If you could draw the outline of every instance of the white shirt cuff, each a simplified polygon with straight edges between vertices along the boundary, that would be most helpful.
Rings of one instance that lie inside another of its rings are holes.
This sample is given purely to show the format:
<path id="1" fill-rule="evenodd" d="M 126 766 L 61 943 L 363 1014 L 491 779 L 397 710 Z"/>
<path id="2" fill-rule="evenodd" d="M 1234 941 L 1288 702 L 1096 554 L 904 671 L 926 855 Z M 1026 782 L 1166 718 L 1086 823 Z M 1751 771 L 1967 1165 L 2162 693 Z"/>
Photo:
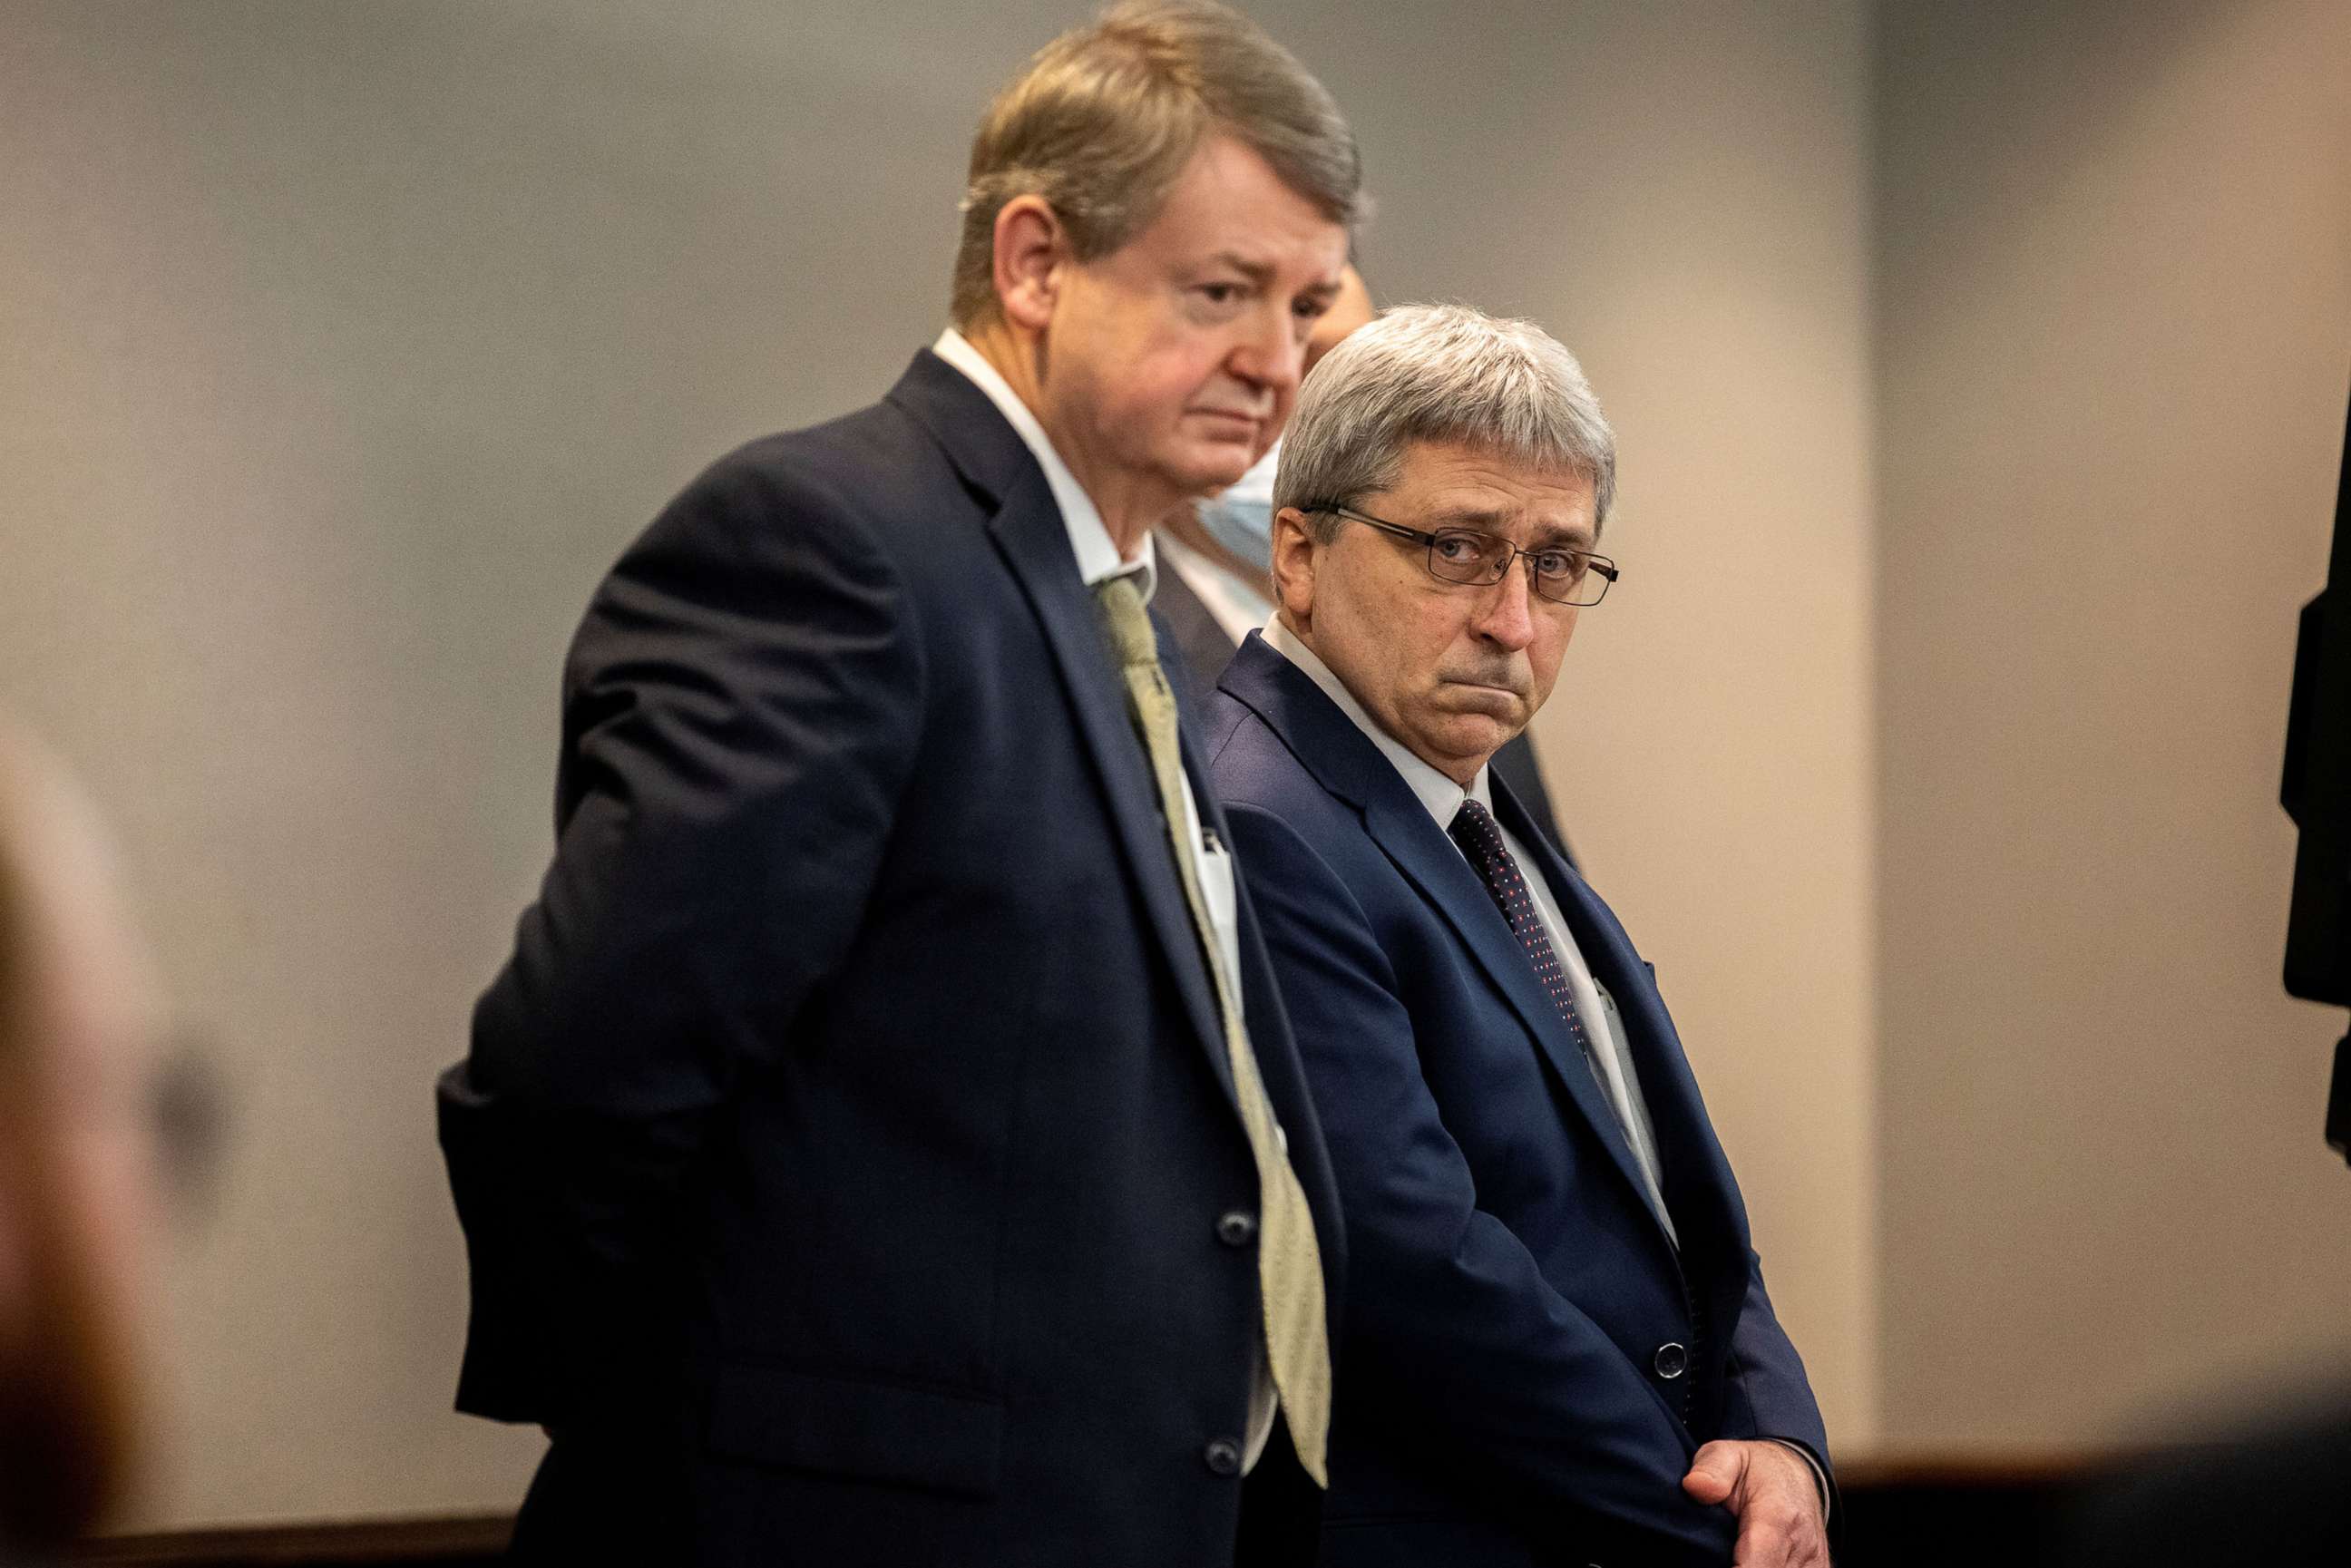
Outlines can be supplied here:
<path id="1" fill-rule="evenodd" d="M 1824 1469 L 1817 1458 L 1802 1445 L 1789 1439 L 1775 1437 L 1768 1437 L 1762 1440 L 1773 1442 L 1794 1452 L 1813 1472 L 1820 1496 L 1823 1523 L 1827 1521 L 1831 1506 L 1832 1493 Z"/>

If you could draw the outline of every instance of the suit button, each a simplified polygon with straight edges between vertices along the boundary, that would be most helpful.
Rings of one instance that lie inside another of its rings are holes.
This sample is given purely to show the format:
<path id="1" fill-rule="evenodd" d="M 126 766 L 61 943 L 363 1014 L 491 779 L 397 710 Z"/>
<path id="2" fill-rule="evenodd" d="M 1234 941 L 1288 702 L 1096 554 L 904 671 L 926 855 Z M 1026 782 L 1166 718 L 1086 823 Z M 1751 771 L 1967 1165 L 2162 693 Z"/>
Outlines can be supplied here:
<path id="1" fill-rule="evenodd" d="M 1687 1370 L 1688 1358 L 1686 1348 L 1678 1343 L 1669 1342 L 1658 1347 L 1654 1358 L 1654 1368 L 1658 1376 L 1667 1380 L 1677 1379 Z"/>
<path id="2" fill-rule="evenodd" d="M 1255 1216 L 1248 1211 L 1238 1209 L 1225 1213 L 1217 1222 L 1217 1234 L 1219 1240 L 1228 1247 L 1240 1248 L 1249 1245 L 1257 1234 L 1257 1221 Z"/>
<path id="3" fill-rule="evenodd" d="M 1204 1453 L 1204 1460 L 1208 1469 L 1217 1476 L 1228 1478 L 1238 1474 L 1242 1467 L 1242 1449 L 1233 1439 L 1220 1437 L 1208 1443 Z"/>

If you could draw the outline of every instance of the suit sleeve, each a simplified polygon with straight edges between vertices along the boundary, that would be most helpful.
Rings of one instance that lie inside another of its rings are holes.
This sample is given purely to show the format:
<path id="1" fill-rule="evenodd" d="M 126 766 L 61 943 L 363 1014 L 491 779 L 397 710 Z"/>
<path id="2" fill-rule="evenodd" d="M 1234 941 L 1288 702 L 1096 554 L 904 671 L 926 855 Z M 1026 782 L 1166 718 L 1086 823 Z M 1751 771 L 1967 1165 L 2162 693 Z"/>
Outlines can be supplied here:
<path id="1" fill-rule="evenodd" d="M 557 852 L 505 967 L 475 1008 L 470 1055 L 439 1086 L 440 1132 L 472 1266 L 473 1312 L 459 1407 L 499 1418 L 549 1423 L 626 1418 L 640 1401 L 661 1398 L 674 1373 L 682 1203 L 715 1117 L 744 1073 L 787 1048 L 797 1016 L 852 941 L 919 739 L 923 664 L 896 572 L 843 507 L 785 475 L 738 455 L 705 475 L 665 511 L 601 586 L 575 640 L 567 686 Z"/>
<path id="2" fill-rule="evenodd" d="M 1824 1426 L 1796 1348 L 1778 1321 L 1765 1289 L 1759 1260 L 1750 1249 L 1749 1286 L 1732 1341 L 1729 1385 L 1730 1398 L 1724 1423 L 1725 1436 L 1771 1438 L 1798 1448 L 1813 1465 L 1828 1518 L 1837 1519 L 1835 1482 L 1830 1462 Z"/>
<path id="3" fill-rule="evenodd" d="M 1560 1546 L 1600 1547 L 1644 1563 L 1722 1565 L 1729 1561 L 1736 1529 L 1728 1511 L 1691 1501 L 1678 1485 L 1694 1449 L 1671 1411 L 1593 1321 L 1550 1285 L 1524 1244 L 1479 1202 L 1474 1178 L 1420 1071 L 1415 1033 L 1390 967 L 1364 913 L 1338 875 L 1287 825 L 1260 808 L 1228 800 L 1227 811 L 1314 1096 L 1343 1197 L 1349 1247 L 1346 1378 L 1389 1382 L 1424 1409 L 1437 1447 L 1524 1502 L 1523 1514 L 1538 1530 L 1556 1525 Z M 1334 1397 L 1343 1418 L 1349 1384 L 1343 1378 Z"/>

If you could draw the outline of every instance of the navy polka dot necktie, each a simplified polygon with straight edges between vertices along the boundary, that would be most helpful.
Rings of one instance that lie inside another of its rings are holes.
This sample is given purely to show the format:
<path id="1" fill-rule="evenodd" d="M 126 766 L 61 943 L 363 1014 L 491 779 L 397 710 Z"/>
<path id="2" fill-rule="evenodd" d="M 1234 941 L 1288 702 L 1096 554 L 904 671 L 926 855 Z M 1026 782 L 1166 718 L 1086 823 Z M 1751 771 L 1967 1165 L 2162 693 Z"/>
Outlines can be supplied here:
<path id="1" fill-rule="evenodd" d="M 1447 830 L 1450 837 L 1477 871 L 1514 936 L 1518 937 L 1530 964 L 1597 1076 L 1589 1043 L 1573 1001 L 1570 982 L 1536 912 L 1523 875 L 1504 842 L 1499 825 L 1486 808 L 1473 799 L 1465 800 Z"/>

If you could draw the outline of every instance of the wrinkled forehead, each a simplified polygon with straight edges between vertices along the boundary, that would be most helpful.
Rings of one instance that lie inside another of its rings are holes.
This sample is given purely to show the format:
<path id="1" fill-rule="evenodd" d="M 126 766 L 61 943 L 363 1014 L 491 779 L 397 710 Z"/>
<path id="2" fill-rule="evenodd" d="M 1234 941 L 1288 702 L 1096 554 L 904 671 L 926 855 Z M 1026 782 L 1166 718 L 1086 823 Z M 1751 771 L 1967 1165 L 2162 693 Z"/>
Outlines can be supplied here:
<path id="1" fill-rule="evenodd" d="M 1499 447 L 1417 440 L 1405 444 L 1394 466 L 1394 478 L 1381 498 L 1415 510 L 1410 525 L 1426 531 L 1458 526 L 1503 536 L 1520 542 L 1591 546 L 1598 537 L 1595 488 L 1592 476 L 1582 471 L 1538 462 Z"/>
<path id="2" fill-rule="evenodd" d="M 1310 195 L 1290 183 L 1255 150 L 1228 134 L 1207 137 L 1150 214 L 1114 256 L 1126 252 L 1191 268 L 1222 267 L 1240 273 L 1260 286 L 1313 287 L 1336 298 L 1343 279 L 1353 237 L 1346 225 L 1322 211 Z"/>

